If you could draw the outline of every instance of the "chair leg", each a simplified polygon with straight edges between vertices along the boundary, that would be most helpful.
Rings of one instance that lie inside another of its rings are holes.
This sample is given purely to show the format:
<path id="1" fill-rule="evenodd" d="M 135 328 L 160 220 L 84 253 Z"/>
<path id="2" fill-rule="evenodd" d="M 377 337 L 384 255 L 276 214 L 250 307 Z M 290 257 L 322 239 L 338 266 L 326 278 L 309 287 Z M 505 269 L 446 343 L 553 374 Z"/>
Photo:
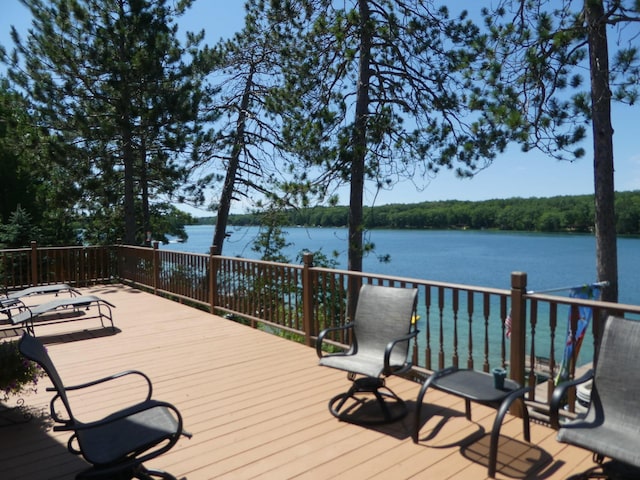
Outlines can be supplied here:
<path id="1" fill-rule="evenodd" d="M 129 468 L 116 472 L 110 470 L 106 472 L 98 470 L 94 468 L 89 469 L 84 471 L 77 474 L 75 478 L 77 480 L 131 480 L 135 478 L 134 473 L 134 468 Z"/>
<path id="2" fill-rule="evenodd" d="M 141 465 L 134 471 L 134 478 L 141 480 L 153 480 L 157 478 L 167 480 L 177 480 L 176 477 L 165 471 L 148 469 Z"/>
<path id="3" fill-rule="evenodd" d="M 335 396 L 329 401 L 329 410 L 336 418 L 353 423 L 366 425 L 373 424 L 390 423 L 399 420 L 407 414 L 407 410 L 405 402 L 386 386 L 383 379 L 364 377 L 354 381 L 349 391 Z M 375 403 L 378 408 L 375 414 L 358 417 L 358 409 L 363 408 L 370 402 L 372 395 L 375 399 Z"/>
<path id="4" fill-rule="evenodd" d="M 111 469 L 102 472 L 98 469 L 92 468 L 80 473 L 76 476 L 76 480 L 134 480 L 132 479 L 147 480 L 161 479 L 168 480 L 177 480 L 177 478 L 171 474 L 167 472 L 159 470 L 148 469 L 143 465 L 140 464 L 134 467 L 130 467 L 120 471 L 115 472 Z"/>
<path id="5" fill-rule="evenodd" d="M 567 480 L 581 480 L 602 479 L 606 479 L 608 478 L 602 471 L 600 467 L 593 467 L 587 471 L 567 477 Z"/>

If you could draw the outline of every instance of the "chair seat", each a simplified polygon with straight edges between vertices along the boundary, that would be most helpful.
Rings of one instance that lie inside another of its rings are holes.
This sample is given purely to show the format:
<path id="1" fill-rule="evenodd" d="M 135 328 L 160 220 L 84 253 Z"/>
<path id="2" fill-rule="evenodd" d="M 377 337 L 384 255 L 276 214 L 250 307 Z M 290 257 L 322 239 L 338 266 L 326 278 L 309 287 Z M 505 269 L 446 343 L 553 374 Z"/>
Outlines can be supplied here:
<path id="1" fill-rule="evenodd" d="M 566 425 L 558 431 L 557 440 L 561 442 L 580 445 L 582 447 L 600 454 L 640 468 L 640 431 L 629 428 L 622 428 L 618 425 L 612 425 L 605 420 L 601 425 L 595 425 L 587 421 L 576 420 Z M 585 436 L 585 430 L 590 433 Z"/>
<path id="2" fill-rule="evenodd" d="M 343 370 L 371 377 L 378 377 L 384 371 L 384 359 L 379 355 L 375 355 L 364 353 L 357 353 L 357 354 L 345 356 L 326 356 L 320 359 L 319 365 Z M 399 369 L 403 367 L 403 362 L 395 365 L 391 364 L 392 368 Z"/>
<path id="3" fill-rule="evenodd" d="M 82 447 L 83 455 L 87 461 L 95 465 L 109 465 L 158 443 L 175 436 L 179 429 L 178 423 L 169 410 L 163 406 L 151 406 L 153 402 L 147 402 L 132 407 L 126 411 L 140 409 L 142 411 L 101 426 L 84 430 L 78 430 L 78 440 Z M 105 420 L 123 413 L 119 412 L 109 416 Z"/>

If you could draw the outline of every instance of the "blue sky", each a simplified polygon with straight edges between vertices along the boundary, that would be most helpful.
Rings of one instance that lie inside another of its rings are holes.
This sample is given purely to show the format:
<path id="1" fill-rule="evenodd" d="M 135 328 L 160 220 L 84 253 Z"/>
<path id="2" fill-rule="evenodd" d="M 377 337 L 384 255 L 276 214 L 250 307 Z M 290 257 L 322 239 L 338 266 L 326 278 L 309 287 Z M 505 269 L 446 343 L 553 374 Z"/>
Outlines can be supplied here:
<path id="1" fill-rule="evenodd" d="M 591 136 L 583 144 L 587 154 L 583 158 L 572 163 L 555 160 L 535 151 L 524 154 L 516 145 L 497 157 L 491 165 L 471 179 L 459 179 L 450 171 L 440 173 L 419 192 L 410 181 L 396 185 L 391 191 L 380 192 L 375 198 L 375 190 L 368 189 L 364 200 L 369 204 L 408 203 L 454 199 L 463 200 L 483 200 L 497 198 L 524 197 L 545 197 L 561 195 L 593 194 L 593 152 Z M 640 190 L 640 106 L 614 105 L 613 116 L 614 137 L 615 185 L 617 191 Z M 212 44 L 222 37 L 228 38 L 243 25 L 243 0 L 196 0 L 193 8 L 179 20 L 181 30 L 198 31 L 205 28 L 207 43 Z M 0 43 L 7 48 L 11 46 L 9 29 L 12 24 L 23 34 L 29 26 L 28 11 L 16 0 L 3 0 L 2 5 L 2 15 L 0 19 Z M 340 192 L 342 205 L 348 203 L 348 192 L 344 190 Z M 186 208 L 189 212 L 199 215 L 208 215 L 206 211 Z M 610 38 L 611 51 L 615 51 L 613 33 Z M 640 26 L 634 24 L 635 29 L 640 33 Z M 240 212 L 241 208 L 236 206 L 235 211 Z M 424 184 L 423 180 L 415 183 Z"/>

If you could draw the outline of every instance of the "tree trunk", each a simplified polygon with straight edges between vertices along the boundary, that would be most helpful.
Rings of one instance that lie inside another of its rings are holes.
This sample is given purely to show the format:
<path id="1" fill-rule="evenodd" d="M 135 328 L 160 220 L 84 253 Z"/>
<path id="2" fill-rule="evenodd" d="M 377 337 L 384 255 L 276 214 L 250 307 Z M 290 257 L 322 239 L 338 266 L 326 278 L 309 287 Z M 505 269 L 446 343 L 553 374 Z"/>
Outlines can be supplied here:
<path id="1" fill-rule="evenodd" d="M 250 94 L 253 87 L 253 76 L 255 72 L 255 68 L 252 64 L 247 78 L 239 111 L 235 136 L 234 143 L 232 147 L 231 157 L 227 169 L 217 213 L 216 224 L 213 239 L 213 254 L 218 255 L 222 254 L 223 246 L 226 235 L 226 228 L 231 204 L 235 190 L 236 178 L 242 151 L 244 147 L 244 140 L 246 121 L 250 100 Z"/>
<path id="2" fill-rule="evenodd" d="M 124 175 L 124 236 L 123 241 L 125 245 L 135 245 L 136 223 L 134 185 L 134 174 L 135 166 L 133 150 L 131 144 L 131 137 L 130 132 L 125 129 L 123 132 L 123 153 Z"/>
<path id="3" fill-rule="evenodd" d="M 364 225 L 363 205 L 366 155 L 367 151 L 367 127 L 369 108 L 369 91 L 372 38 L 368 0 L 358 0 L 361 26 L 360 27 L 361 36 L 360 43 L 359 78 L 357 90 L 354 131 L 352 139 L 352 156 L 350 176 L 350 197 L 348 227 L 349 229 L 348 270 L 362 271 L 363 253 L 363 231 Z M 353 318 L 359 285 L 350 281 L 348 296 L 349 316 Z"/>
<path id="4" fill-rule="evenodd" d="M 611 123 L 611 92 L 609 86 L 609 74 L 607 34 L 602 0 L 585 0 L 584 6 L 585 18 L 588 25 L 588 34 L 591 87 L 593 143 L 594 151 L 595 220 L 597 281 L 609 281 L 609 286 L 603 289 L 602 300 L 617 302 L 618 294 L 617 241 L 615 214 L 614 164 L 613 155 L 613 131 Z"/>
<path id="5" fill-rule="evenodd" d="M 150 197 L 149 199 L 149 181 L 146 145 L 146 137 L 144 134 L 141 139 L 141 145 L 139 154 L 140 168 L 140 181 L 141 199 L 142 215 L 143 237 L 143 244 L 146 246 L 151 246 L 152 235 L 151 226 Z"/>
<path id="6" fill-rule="evenodd" d="M 134 245 L 136 236 L 135 190 L 135 155 L 133 145 L 132 116 L 131 107 L 133 103 L 130 88 L 129 75 L 128 71 L 119 71 L 121 87 L 121 94 L 117 120 L 122 143 L 122 155 L 124 182 L 123 202 L 124 218 L 124 229 L 123 242 L 127 245 Z M 118 60 L 123 63 L 130 60 L 125 38 L 121 36 L 118 38 L 119 44 Z M 120 2 L 118 6 L 118 13 L 120 19 L 125 18 L 124 3 Z"/>

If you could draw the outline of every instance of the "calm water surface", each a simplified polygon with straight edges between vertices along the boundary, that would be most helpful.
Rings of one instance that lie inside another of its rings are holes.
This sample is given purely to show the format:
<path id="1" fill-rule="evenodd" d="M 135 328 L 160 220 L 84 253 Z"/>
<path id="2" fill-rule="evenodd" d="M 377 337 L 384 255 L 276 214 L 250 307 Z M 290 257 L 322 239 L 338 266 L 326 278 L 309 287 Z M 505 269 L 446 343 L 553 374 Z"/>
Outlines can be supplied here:
<path id="1" fill-rule="evenodd" d="M 591 235 L 518 233 L 474 231 L 388 230 L 375 230 L 367 233 L 367 241 L 375 244 L 375 252 L 364 259 L 364 271 L 368 272 L 497 288 L 510 288 L 510 274 L 516 270 L 528 273 L 528 289 L 540 290 L 578 285 L 595 281 L 595 238 Z M 289 228 L 287 232 L 287 241 L 292 244 L 283 252 L 295 263 L 299 252 L 305 249 L 312 251 L 320 250 L 329 256 L 334 250 L 339 253 L 339 268 L 346 268 L 347 229 L 342 228 Z M 640 304 L 640 238 L 619 238 L 618 242 L 620 303 Z M 207 253 L 213 237 L 213 226 L 209 225 L 187 226 L 188 241 L 184 243 L 171 243 L 160 248 L 195 253 Z M 224 246 L 224 255 L 259 258 L 251 249 L 251 244 L 258 233 L 258 227 L 233 228 Z M 379 262 L 378 257 L 387 255 L 391 258 L 388 263 Z"/>

